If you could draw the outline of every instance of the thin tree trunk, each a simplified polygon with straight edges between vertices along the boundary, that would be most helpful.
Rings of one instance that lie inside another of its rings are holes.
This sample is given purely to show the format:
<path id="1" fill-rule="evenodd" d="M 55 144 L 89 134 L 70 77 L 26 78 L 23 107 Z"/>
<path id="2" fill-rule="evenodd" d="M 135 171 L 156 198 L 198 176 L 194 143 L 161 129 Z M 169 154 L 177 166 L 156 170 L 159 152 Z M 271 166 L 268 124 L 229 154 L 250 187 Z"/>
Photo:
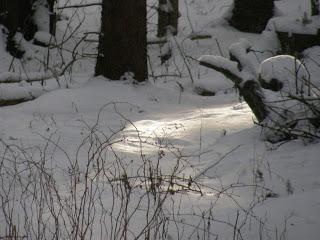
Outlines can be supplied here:
<path id="1" fill-rule="evenodd" d="M 179 0 L 159 0 L 158 17 L 158 34 L 157 32 L 158 37 L 162 37 L 166 36 L 169 27 L 169 31 L 174 35 L 177 35 L 178 31 L 178 27 L 179 9 Z"/>
<path id="2" fill-rule="evenodd" d="M 55 36 L 56 32 L 56 15 L 54 9 L 54 7 L 56 0 L 47 0 L 48 4 L 49 11 L 50 17 L 50 23 L 49 30 L 51 35 Z"/>
<path id="3" fill-rule="evenodd" d="M 101 33 L 99 41 L 99 52 L 96 65 L 95 72 L 96 75 L 102 75 L 113 80 L 118 80 L 126 72 L 132 72 L 135 76 L 134 78 L 138 81 L 145 81 L 147 78 L 147 63 L 146 10 L 146 0 L 103 0 L 102 6 Z"/>
<path id="4" fill-rule="evenodd" d="M 311 14 L 312 16 L 319 15 L 320 11 L 319 13 L 319 0 L 310 0 L 311 2 L 311 9 L 312 13 Z"/>

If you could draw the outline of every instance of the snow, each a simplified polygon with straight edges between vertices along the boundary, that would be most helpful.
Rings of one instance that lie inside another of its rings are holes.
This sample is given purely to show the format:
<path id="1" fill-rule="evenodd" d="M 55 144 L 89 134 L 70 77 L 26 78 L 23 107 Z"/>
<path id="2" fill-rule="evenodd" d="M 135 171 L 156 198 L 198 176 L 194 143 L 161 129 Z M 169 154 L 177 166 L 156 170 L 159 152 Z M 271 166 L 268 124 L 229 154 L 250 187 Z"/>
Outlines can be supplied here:
<path id="1" fill-rule="evenodd" d="M 305 34 L 316 35 L 320 27 L 320 20 L 319 16 L 311 16 L 311 1 L 293 0 L 281 0 L 279 1 L 275 1 L 275 7 L 276 17 L 272 18 L 267 25 L 266 29 L 273 31 L 282 32 L 287 32 L 290 34 L 296 33 L 297 34 Z"/>
<path id="2" fill-rule="evenodd" d="M 77 152 L 79 146 L 89 141 L 96 141 L 91 150 L 95 151 L 98 145 L 120 129 L 123 129 L 112 138 L 113 153 L 103 152 L 100 160 L 104 160 L 110 170 L 121 160 L 130 175 L 142 166 L 144 161 L 158 160 L 160 150 L 165 151 L 160 160 L 161 171 L 164 175 L 173 171 L 179 153 L 183 156 L 180 176 L 196 178 L 203 186 L 203 196 L 197 193 L 171 194 L 166 203 L 166 213 L 175 213 L 176 222 L 169 222 L 167 239 L 178 239 L 177 228 L 181 239 L 234 239 L 234 224 L 238 221 L 243 239 L 253 240 L 262 239 L 318 240 L 320 221 L 320 154 L 319 141 L 309 143 L 299 139 L 275 144 L 264 141 L 260 126 L 254 126 L 252 112 L 246 104 L 239 101 L 238 93 L 232 91 L 233 83 L 216 71 L 198 66 L 197 62 L 186 58 L 190 71 L 188 72 L 182 57 L 190 56 L 201 61 L 221 67 L 241 76 L 236 63 L 214 55 L 227 56 L 230 45 L 232 54 L 236 55 L 244 61 L 250 61 L 252 54 L 262 62 L 261 70 L 254 62 L 247 71 L 248 76 L 260 71 L 262 78 L 268 81 L 274 78 L 289 82 L 293 77 L 284 70 L 291 69 L 295 61 L 292 57 L 284 56 L 268 59 L 278 46 L 271 32 L 266 32 L 260 35 L 239 32 L 229 27 L 221 20 L 230 11 L 231 1 L 217 0 L 182 1 L 179 36 L 170 40 L 172 56 L 167 65 L 161 65 L 159 58 L 160 52 L 158 45 L 149 46 L 150 61 L 153 71 L 149 81 L 144 84 L 134 84 L 129 79 L 121 81 L 110 81 L 102 77 L 93 77 L 94 60 L 82 57 L 70 71 L 65 73 L 59 80 L 63 87 L 59 87 L 53 78 L 45 86 L 35 83 L 20 82 L 19 86 L 9 83 L 0 85 L 0 98 L 9 99 L 20 94 L 24 96 L 26 91 L 34 100 L 16 105 L 0 108 L 0 136 L 1 174 L 7 173 L 1 166 L 17 161 L 25 179 L 35 178 L 35 187 L 42 179 L 34 167 L 34 172 L 28 172 L 29 166 L 25 168 L 24 162 L 32 157 L 37 168 L 41 160 L 45 160 L 44 168 L 51 172 L 60 195 L 67 203 L 71 203 L 73 195 L 68 188 L 72 174 L 70 170 L 74 163 L 78 163 L 80 180 L 77 184 L 77 196 L 81 196 L 85 188 L 83 180 L 89 149 L 87 145 Z M 0 30 L 0 77 L 2 81 L 21 79 L 26 81 L 30 78 L 52 77 L 42 65 L 48 49 L 23 41 L 28 54 L 21 60 L 14 60 L 10 71 L 11 56 L 5 51 L 5 34 Z M 78 37 L 82 38 L 82 32 L 98 30 L 100 7 L 92 7 L 78 12 L 77 19 L 73 21 L 65 36 L 66 20 L 58 23 L 57 42 L 63 42 L 84 14 L 88 13 L 86 20 L 79 30 Z M 318 87 L 319 65 L 319 46 L 305 51 L 303 62 Z M 69 54 L 78 38 L 66 41 L 62 59 L 59 51 L 51 49 L 49 66 L 56 70 L 73 57 Z M 284 14 L 304 12 L 306 0 L 283 0 L 275 2 Z M 11 196 L 15 198 L 13 216 L 23 221 L 19 188 L 17 184 Z M 102 210 L 98 206 L 91 239 L 107 238 L 100 236 Z M 134 216 L 128 227 L 134 232 L 145 223 L 145 211 Z M 101 201 L 106 209 L 111 209 L 113 196 L 106 185 Z M 212 39 L 193 41 L 185 37 L 194 32 L 205 32 L 212 35 Z M 194 87 L 202 87 L 217 92 L 214 97 L 197 96 L 193 91 Z M 95 53 L 97 44 L 85 43 L 75 50 L 80 53 Z M 240 40 L 242 50 L 252 47 L 257 53 L 237 52 L 240 48 L 233 46 L 242 37 L 249 41 Z M 37 198 L 28 207 L 27 211 L 39 216 Z M 0 238 L 5 234 L 6 218 L 0 212 Z M 211 216 L 217 221 L 211 221 L 210 235 L 202 229 L 208 225 L 204 217 Z M 16 151 L 24 148 L 23 155 L 7 154 L 10 145 Z M 49 209 L 45 209 L 43 213 L 47 226 L 51 226 Z M 301 67 L 299 78 L 305 77 L 305 68 Z M 1 178 L 2 183 L 10 185 L 10 179 Z M 133 203 L 137 202 L 138 190 L 132 197 Z M 70 18 L 73 10 L 62 10 Z M 98 166 L 92 166 L 90 176 L 94 174 Z M 17 229 L 23 233 L 23 229 L 16 220 Z M 185 14 L 188 8 L 191 25 Z M 119 209 L 120 200 L 114 204 Z M 223 190 L 219 195 L 214 189 Z M 194 79 L 193 84 L 190 79 L 190 72 Z M 175 40 L 180 44 L 180 53 Z M 214 39 L 219 41 L 221 50 Z M 37 33 L 47 38 L 47 34 Z M 155 35 L 151 31 L 150 38 Z"/>
<path id="3" fill-rule="evenodd" d="M 49 16 L 49 10 L 47 5 L 46 0 L 38 0 L 34 2 L 33 7 L 35 10 L 33 17 L 36 25 L 37 25 L 39 31 L 47 32 L 48 34 L 49 30 L 49 25 L 50 21 Z"/>
<path id="4" fill-rule="evenodd" d="M 168 13 L 173 11 L 173 8 L 171 3 L 170 0 L 168 0 L 166 4 L 162 4 L 159 6 L 159 10 L 164 11 L 162 12 L 166 12 Z"/>
<path id="5" fill-rule="evenodd" d="M 30 85 L 20 86 L 7 85 L 3 86 L 0 86 L 0 99 L 3 100 L 18 100 L 22 99 L 31 100 L 50 90 L 51 89 L 47 87 L 37 86 L 28 86 Z M 57 89 L 58 87 L 57 86 L 53 89 Z"/>
<path id="6" fill-rule="evenodd" d="M 290 15 L 302 17 L 305 12 L 310 16 L 311 14 L 311 8 L 310 1 L 298 0 L 282 0 L 278 1 L 275 1 L 275 5 L 278 10 L 283 14 L 281 15 Z"/>
<path id="7" fill-rule="evenodd" d="M 231 91 L 234 86 L 234 84 L 229 80 L 221 74 L 217 73 L 215 77 L 214 78 L 210 77 L 204 77 L 200 79 L 195 82 L 195 87 L 202 88 L 200 89 L 205 89 L 217 94 L 218 93 L 224 93 L 230 91 Z"/>
<path id="8" fill-rule="evenodd" d="M 300 17 L 298 18 L 290 16 L 286 16 L 282 17 L 277 17 L 273 18 L 269 21 L 267 27 L 265 28 L 272 31 L 283 32 L 287 32 L 291 34 L 294 33 L 298 34 L 302 34 L 317 35 L 320 28 L 320 20 L 319 16 Z"/>
<path id="9" fill-rule="evenodd" d="M 34 40 L 35 40 L 46 45 L 47 46 L 54 43 L 54 36 L 53 36 L 47 32 L 41 31 L 39 31 L 35 33 Z"/>
<path id="10" fill-rule="evenodd" d="M 230 54 L 238 60 L 243 68 L 244 71 L 246 71 L 256 77 L 258 73 L 259 63 L 257 60 L 257 58 L 252 55 L 248 54 L 252 46 L 252 45 L 247 39 L 241 38 L 239 41 L 230 45 L 229 50 Z"/>
<path id="11" fill-rule="evenodd" d="M 319 65 L 318 60 L 317 60 L 320 55 L 320 50 L 319 46 L 317 46 L 307 49 L 303 52 L 303 56 L 304 64 L 306 65 L 307 69 L 310 74 L 310 78 L 313 80 L 313 84 L 315 84 L 315 86 L 319 88 L 320 86 L 320 81 L 318 77 L 320 73 L 319 70 Z"/>
<path id="12" fill-rule="evenodd" d="M 238 63 L 233 61 L 231 61 L 223 57 L 219 56 L 207 55 L 203 55 L 197 60 L 200 62 L 206 63 L 217 67 L 223 69 L 225 69 L 229 71 L 233 74 L 240 77 L 241 73 L 238 68 Z"/>

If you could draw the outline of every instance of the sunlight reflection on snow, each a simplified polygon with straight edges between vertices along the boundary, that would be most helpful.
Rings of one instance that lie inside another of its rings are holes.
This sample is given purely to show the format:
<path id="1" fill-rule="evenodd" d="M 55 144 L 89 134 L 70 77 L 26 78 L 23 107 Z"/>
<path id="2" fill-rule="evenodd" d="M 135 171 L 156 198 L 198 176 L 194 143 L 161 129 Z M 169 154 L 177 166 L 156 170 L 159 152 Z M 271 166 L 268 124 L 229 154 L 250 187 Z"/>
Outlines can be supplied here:
<path id="1" fill-rule="evenodd" d="M 198 146 L 200 137 L 204 140 L 209 137 L 211 140 L 218 139 L 221 135 L 221 131 L 225 129 L 229 133 L 241 130 L 248 127 L 253 126 L 252 115 L 248 114 L 249 109 L 246 105 L 239 107 L 241 105 L 237 105 L 237 107 L 229 106 L 218 108 L 197 109 L 186 112 L 177 113 L 164 119 L 154 120 L 142 120 L 133 122 L 133 125 L 128 125 L 124 131 L 124 137 L 125 141 L 116 145 L 116 149 L 123 152 L 138 153 L 142 147 L 144 154 L 151 154 L 156 152 L 160 145 L 163 146 L 173 145 L 180 148 Z"/>

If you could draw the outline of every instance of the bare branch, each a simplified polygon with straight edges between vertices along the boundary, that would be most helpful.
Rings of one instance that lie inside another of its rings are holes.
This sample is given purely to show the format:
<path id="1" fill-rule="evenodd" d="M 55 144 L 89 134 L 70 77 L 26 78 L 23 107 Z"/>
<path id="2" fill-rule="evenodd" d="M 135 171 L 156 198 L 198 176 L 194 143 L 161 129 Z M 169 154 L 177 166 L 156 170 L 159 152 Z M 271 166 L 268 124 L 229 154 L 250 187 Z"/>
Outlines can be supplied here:
<path id="1" fill-rule="evenodd" d="M 95 6 L 102 6 L 102 3 L 100 2 L 98 2 L 96 3 L 81 4 L 71 5 L 59 7 L 56 8 L 60 10 L 62 9 L 75 8 L 81 8 Z"/>

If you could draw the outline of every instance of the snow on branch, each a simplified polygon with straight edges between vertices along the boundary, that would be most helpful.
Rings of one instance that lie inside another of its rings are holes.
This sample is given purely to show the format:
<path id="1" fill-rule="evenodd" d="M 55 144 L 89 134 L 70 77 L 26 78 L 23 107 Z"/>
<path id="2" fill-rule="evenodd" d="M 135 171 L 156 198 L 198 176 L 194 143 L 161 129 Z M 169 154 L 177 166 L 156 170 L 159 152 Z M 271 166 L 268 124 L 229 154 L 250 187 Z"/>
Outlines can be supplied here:
<path id="1" fill-rule="evenodd" d="M 220 56 L 206 55 L 202 55 L 198 60 L 200 64 L 201 65 L 206 67 L 211 68 L 221 73 L 231 80 L 236 84 L 240 84 L 244 79 L 242 78 L 242 74 L 239 70 L 238 67 L 238 63 L 234 61 L 232 61 Z"/>
<path id="2" fill-rule="evenodd" d="M 205 55 L 198 59 L 200 65 L 213 69 L 221 73 L 229 79 L 234 82 L 240 93 L 248 104 L 252 110 L 256 117 L 259 122 L 264 120 L 268 113 L 268 112 L 264 104 L 264 95 L 261 89 L 259 84 L 254 77 L 254 76 L 246 71 L 239 71 L 239 63 L 219 56 Z"/>
<path id="3" fill-rule="evenodd" d="M 229 49 L 230 59 L 225 58 L 218 56 L 210 56 L 206 55 L 199 58 L 200 65 L 206 66 L 219 72 L 235 83 L 235 87 L 238 89 L 240 94 L 249 106 L 259 122 L 259 125 L 263 127 L 263 136 L 269 141 L 276 142 L 292 138 L 297 136 L 296 132 L 303 132 L 303 137 L 313 138 L 319 134 L 313 133 L 319 131 L 320 125 L 320 120 L 319 116 L 320 110 L 320 102 L 319 95 L 315 95 L 314 85 L 311 81 L 309 73 L 304 64 L 293 56 L 285 55 L 280 55 L 268 58 L 259 62 L 257 60 L 251 52 L 251 44 L 245 39 L 240 39 L 239 42 L 232 44 Z"/>
<path id="4" fill-rule="evenodd" d="M 252 45 L 247 39 L 241 38 L 238 42 L 231 44 L 229 48 L 230 58 L 230 60 L 238 62 L 242 69 L 240 70 L 244 70 L 251 74 L 255 77 L 257 77 L 259 68 L 259 64 L 254 55 L 250 55 L 249 53 L 250 49 L 251 51 Z"/>

